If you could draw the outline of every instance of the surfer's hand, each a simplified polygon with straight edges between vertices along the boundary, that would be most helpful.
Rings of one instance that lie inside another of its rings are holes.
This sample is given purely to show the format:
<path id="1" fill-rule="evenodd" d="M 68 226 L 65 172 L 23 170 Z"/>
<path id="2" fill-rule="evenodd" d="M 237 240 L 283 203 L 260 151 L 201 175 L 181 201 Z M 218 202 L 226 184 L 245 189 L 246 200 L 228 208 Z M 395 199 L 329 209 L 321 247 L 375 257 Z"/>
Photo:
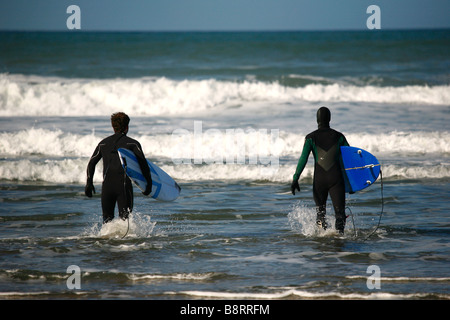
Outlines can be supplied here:
<path id="1" fill-rule="evenodd" d="M 93 184 L 88 182 L 85 187 L 85 195 L 90 198 L 91 197 L 92 197 L 93 192 L 95 195 L 95 189 Z"/>
<path id="2" fill-rule="evenodd" d="M 293 195 L 295 195 L 295 189 L 297 189 L 300 193 L 300 187 L 298 181 L 293 181 L 291 185 L 291 190 Z"/>
<path id="3" fill-rule="evenodd" d="M 143 194 L 147 196 L 151 193 L 152 189 L 152 185 L 150 184 L 148 184 L 146 190 L 142 192 Z"/>

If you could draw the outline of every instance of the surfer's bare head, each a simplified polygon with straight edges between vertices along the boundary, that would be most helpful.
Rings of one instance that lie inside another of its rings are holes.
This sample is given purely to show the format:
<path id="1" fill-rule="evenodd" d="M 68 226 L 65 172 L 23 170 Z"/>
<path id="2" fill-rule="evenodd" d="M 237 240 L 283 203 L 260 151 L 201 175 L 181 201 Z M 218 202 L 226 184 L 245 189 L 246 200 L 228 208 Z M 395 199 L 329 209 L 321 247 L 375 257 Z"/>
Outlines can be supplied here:
<path id="1" fill-rule="evenodd" d="M 115 133 L 127 133 L 130 120 L 130 118 L 125 113 L 121 112 L 118 112 L 111 115 L 111 123 Z"/>
<path id="2" fill-rule="evenodd" d="M 324 127 L 328 127 L 331 125 L 329 125 L 331 118 L 331 114 L 330 110 L 326 107 L 322 107 L 318 109 L 317 114 L 317 119 L 318 127 L 320 128 Z"/>

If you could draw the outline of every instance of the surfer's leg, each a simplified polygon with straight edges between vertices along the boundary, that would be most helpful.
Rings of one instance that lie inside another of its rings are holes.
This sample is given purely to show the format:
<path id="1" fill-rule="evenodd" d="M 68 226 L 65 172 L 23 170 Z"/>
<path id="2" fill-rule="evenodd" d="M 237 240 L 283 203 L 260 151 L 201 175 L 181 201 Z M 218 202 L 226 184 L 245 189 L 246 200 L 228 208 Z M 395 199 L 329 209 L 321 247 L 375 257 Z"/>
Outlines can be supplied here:
<path id="1" fill-rule="evenodd" d="M 116 199 L 115 193 L 110 190 L 106 184 L 103 184 L 102 189 L 101 202 L 102 206 L 103 218 L 103 223 L 106 223 L 114 219 L 114 211 L 115 207 Z"/>
<path id="2" fill-rule="evenodd" d="M 336 230 L 340 233 L 344 233 L 344 230 L 346 221 L 345 208 L 345 186 L 343 182 L 337 184 L 330 189 L 330 194 L 333 204 L 335 215 L 336 220 L 335 225 Z"/>
<path id="3" fill-rule="evenodd" d="M 316 213 L 317 211 L 316 220 L 316 224 L 320 227 L 321 227 L 325 230 L 327 229 L 327 225 L 325 217 L 326 217 L 326 205 L 322 205 L 324 206 L 320 206 L 316 207 Z"/>
<path id="4" fill-rule="evenodd" d="M 325 220 L 326 214 L 326 203 L 328 195 L 328 190 L 319 188 L 317 183 L 314 182 L 313 187 L 313 196 L 316 206 L 316 224 L 320 227 L 321 227 L 325 230 L 327 227 L 326 218 Z"/>
<path id="5" fill-rule="evenodd" d="M 123 189 L 124 189 L 120 194 L 117 199 L 117 201 L 119 212 L 119 216 L 122 220 L 126 220 L 128 217 L 129 213 L 131 213 L 133 208 L 133 191 L 131 181 L 127 178 L 125 185 Z"/>

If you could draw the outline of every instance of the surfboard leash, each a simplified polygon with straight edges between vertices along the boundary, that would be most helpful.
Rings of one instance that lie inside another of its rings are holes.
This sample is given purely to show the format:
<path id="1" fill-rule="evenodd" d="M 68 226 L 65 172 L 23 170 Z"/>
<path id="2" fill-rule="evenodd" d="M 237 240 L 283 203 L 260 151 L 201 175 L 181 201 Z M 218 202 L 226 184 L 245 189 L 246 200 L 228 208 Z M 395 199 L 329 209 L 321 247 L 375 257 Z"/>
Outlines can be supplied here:
<path id="1" fill-rule="evenodd" d="M 380 213 L 378 222 L 376 228 L 362 241 L 365 241 L 377 231 L 379 227 L 381 222 L 381 218 L 384 211 L 384 201 L 383 180 L 381 166 L 380 167 L 380 173 L 381 191 L 381 211 Z"/>
<path id="2" fill-rule="evenodd" d="M 382 216 L 384 212 L 384 193 L 383 180 L 381 166 L 380 167 L 380 172 L 381 192 L 381 211 L 379 217 L 379 219 L 377 225 L 373 231 L 366 237 L 362 240 L 363 242 L 369 239 L 378 229 L 380 225 Z M 346 209 L 347 209 L 350 211 L 353 225 L 353 227 L 355 234 L 355 239 L 357 235 L 357 234 L 355 225 L 353 215 L 351 208 L 347 206 Z"/>
<path id="3" fill-rule="evenodd" d="M 352 211 L 350 207 L 346 206 L 346 210 L 347 208 L 350 212 L 350 215 L 352 219 L 353 228 L 354 232 L 354 236 L 356 240 L 357 234 L 356 229 L 354 221 L 354 219 Z M 348 219 L 348 216 L 347 217 Z"/>
<path id="4" fill-rule="evenodd" d="M 127 230 L 123 237 L 120 239 L 124 239 L 127 235 L 129 231 L 129 227 L 130 225 L 129 220 L 129 216 L 130 212 L 127 217 L 127 221 L 128 225 L 127 226 Z"/>

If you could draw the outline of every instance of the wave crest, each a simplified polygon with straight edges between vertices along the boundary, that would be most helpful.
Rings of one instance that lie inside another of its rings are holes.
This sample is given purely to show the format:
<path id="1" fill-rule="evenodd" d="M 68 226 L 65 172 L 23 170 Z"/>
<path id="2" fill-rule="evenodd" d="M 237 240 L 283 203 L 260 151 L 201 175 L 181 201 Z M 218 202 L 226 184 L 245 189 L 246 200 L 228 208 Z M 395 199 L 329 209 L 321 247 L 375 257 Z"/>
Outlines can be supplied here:
<path id="1" fill-rule="evenodd" d="M 114 113 L 118 109 L 131 114 L 145 116 L 200 113 L 210 110 L 225 109 L 236 105 L 243 106 L 254 103 L 276 104 L 305 102 L 367 102 L 380 103 L 446 105 L 450 103 L 450 93 L 449 86 L 412 86 L 392 87 L 360 86 L 337 84 L 311 84 L 301 87 L 288 87 L 276 82 L 245 81 L 239 82 L 214 80 L 173 80 L 165 78 L 109 79 L 72 79 L 0 74 L 0 116 L 95 116 Z"/>
<path id="2" fill-rule="evenodd" d="M 141 142 L 146 157 L 159 165 L 177 180 L 190 181 L 205 181 L 217 179 L 225 181 L 242 180 L 262 180 L 274 182 L 287 182 L 291 180 L 300 154 L 304 135 L 299 133 L 280 132 L 278 140 L 269 142 L 271 153 L 268 161 L 261 161 L 259 154 L 258 161 L 250 162 L 252 146 L 265 141 L 260 135 L 247 135 L 242 146 L 246 161 L 240 164 L 235 157 L 239 151 L 223 148 L 220 136 L 216 139 L 212 136 L 200 146 L 201 150 L 190 150 L 191 159 L 178 164 L 176 156 L 179 152 L 175 138 L 168 134 L 132 136 Z M 58 129 L 54 130 L 33 128 L 14 132 L 0 132 L 0 154 L 2 158 L 0 169 L 0 179 L 26 181 L 46 181 L 56 183 L 84 183 L 86 167 L 90 157 L 101 137 L 92 133 L 83 135 L 64 132 Z M 450 177 L 450 167 L 447 162 L 450 151 L 450 132 L 399 132 L 395 131 L 390 133 L 377 134 L 355 133 L 346 136 L 349 141 L 377 156 L 383 167 L 383 177 L 387 179 L 445 179 Z M 309 164 L 302 175 L 302 179 L 311 179 L 313 172 L 313 165 Z M 101 182 L 102 161 L 97 166 L 95 177 L 96 184 Z M 208 159 L 209 154 L 219 155 L 223 161 Z M 203 156 L 199 165 L 193 157 L 195 153 Z M 216 146 L 219 153 L 211 152 L 211 146 Z M 196 149 L 200 145 L 192 144 Z"/>

